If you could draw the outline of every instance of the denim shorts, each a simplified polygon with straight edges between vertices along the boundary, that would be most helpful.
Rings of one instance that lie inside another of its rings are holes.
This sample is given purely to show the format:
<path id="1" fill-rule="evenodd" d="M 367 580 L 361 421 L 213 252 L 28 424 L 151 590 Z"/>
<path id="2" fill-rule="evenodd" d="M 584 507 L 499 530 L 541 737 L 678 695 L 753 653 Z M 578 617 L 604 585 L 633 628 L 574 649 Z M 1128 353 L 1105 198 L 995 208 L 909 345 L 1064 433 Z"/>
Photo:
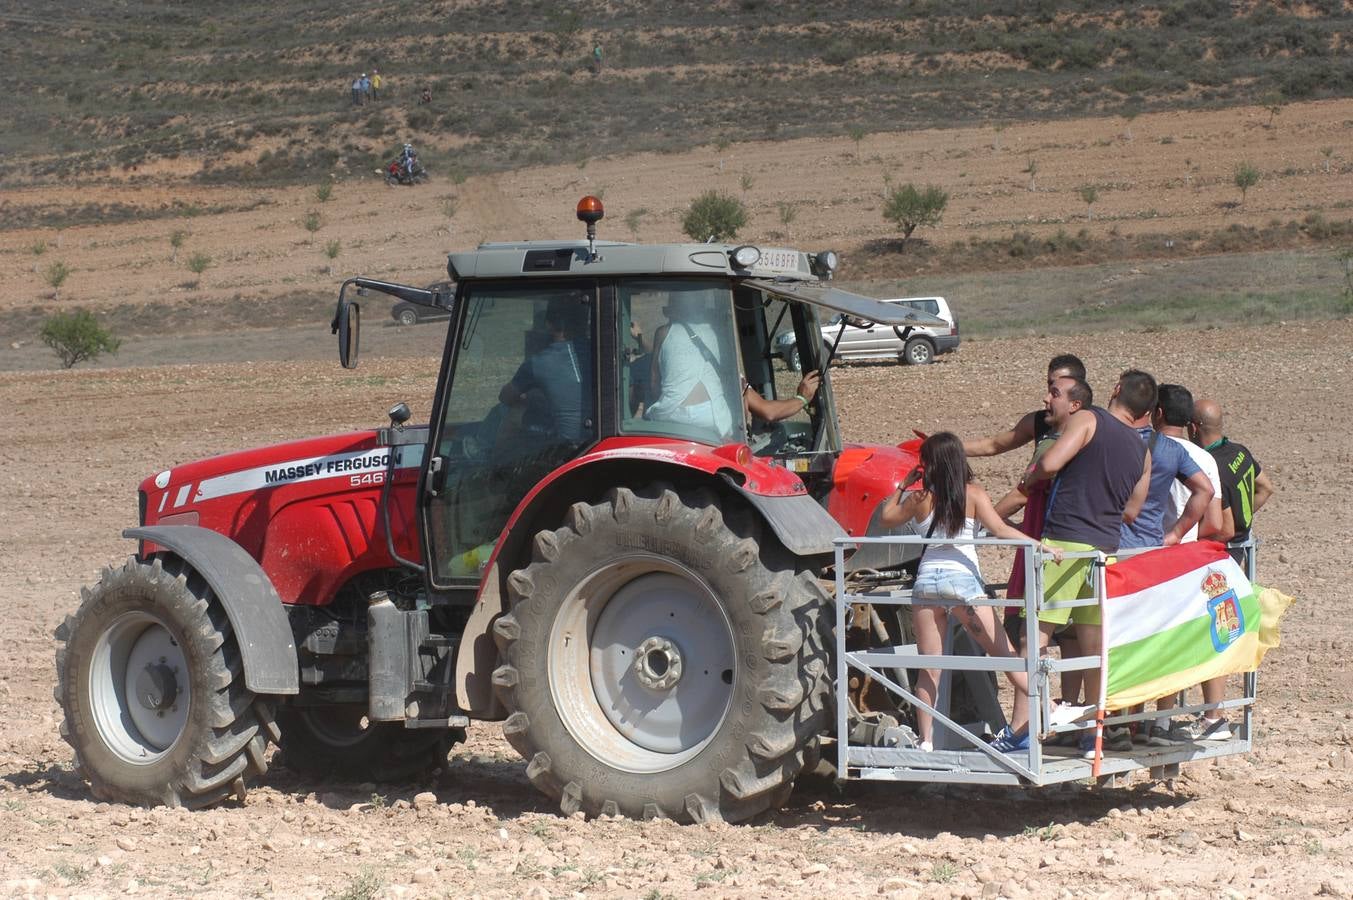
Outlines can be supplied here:
<path id="1" fill-rule="evenodd" d="M 917 602 L 940 602 L 961 603 L 976 599 L 986 599 L 987 595 L 982 581 L 970 572 L 953 569 L 928 569 L 919 573 L 913 588 L 913 599 Z"/>

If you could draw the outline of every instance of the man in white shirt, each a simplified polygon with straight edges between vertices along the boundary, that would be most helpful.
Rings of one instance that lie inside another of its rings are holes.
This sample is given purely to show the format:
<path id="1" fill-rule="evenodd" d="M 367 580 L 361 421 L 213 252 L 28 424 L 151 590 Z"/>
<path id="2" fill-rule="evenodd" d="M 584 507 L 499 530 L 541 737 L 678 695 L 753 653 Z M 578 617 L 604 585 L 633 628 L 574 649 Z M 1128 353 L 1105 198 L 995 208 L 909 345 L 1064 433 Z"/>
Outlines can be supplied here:
<path id="1" fill-rule="evenodd" d="M 1196 540 L 1200 537 L 1225 543 L 1234 535 L 1234 524 L 1231 517 L 1223 515 L 1221 503 L 1222 491 L 1217 464 L 1211 455 L 1188 439 L 1187 428 L 1193 414 L 1193 397 L 1185 387 L 1173 384 L 1160 384 L 1158 390 L 1158 400 L 1153 422 L 1162 439 L 1175 440 L 1184 446 L 1193 460 L 1207 475 L 1213 486 L 1214 496 L 1202 521 L 1181 538 L 1181 543 Z M 1210 710 L 1200 719 L 1181 730 L 1177 724 L 1169 729 L 1170 737 L 1177 739 L 1183 737 L 1193 740 L 1228 740 L 1231 736 L 1228 722 L 1220 710 Z M 1176 481 L 1171 491 L 1171 503 L 1165 513 L 1165 528 L 1169 528 L 1181 512 L 1189 491 Z M 1205 703 L 1219 703 L 1224 697 L 1226 678 L 1222 676 L 1204 682 L 1201 686 Z M 1158 710 L 1173 706 L 1174 696 L 1158 701 Z"/>

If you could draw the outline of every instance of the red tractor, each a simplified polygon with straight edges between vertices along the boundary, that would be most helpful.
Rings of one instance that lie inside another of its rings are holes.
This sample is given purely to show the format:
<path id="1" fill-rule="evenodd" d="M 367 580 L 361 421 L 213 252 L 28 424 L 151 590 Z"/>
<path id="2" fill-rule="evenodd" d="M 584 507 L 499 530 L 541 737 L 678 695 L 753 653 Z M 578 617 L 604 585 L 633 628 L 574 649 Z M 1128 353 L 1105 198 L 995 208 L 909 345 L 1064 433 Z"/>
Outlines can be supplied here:
<path id="1" fill-rule="evenodd" d="M 874 533 L 875 508 L 916 460 L 915 444 L 864 447 L 841 442 L 819 323 L 820 309 L 900 328 L 931 323 L 929 315 L 831 288 L 835 254 L 716 244 L 646 246 L 595 241 L 601 203 L 584 198 L 587 241 L 489 244 L 448 258 L 454 294 L 358 278 L 342 285 L 334 325 L 344 366 L 357 365 L 360 314 L 348 293 L 376 291 L 451 314 L 431 423 L 411 426 L 402 403 L 386 428 L 298 441 L 189 463 L 148 477 L 139 488 L 138 551 L 120 567 L 107 569 L 58 631 L 58 695 L 77 765 L 98 799 L 201 807 L 238 794 L 266 770 L 268 742 L 277 742 L 284 764 L 302 773 L 368 780 L 406 779 L 441 765 L 471 720 L 499 720 L 534 784 L 568 812 L 737 821 L 782 804 L 798 775 L 815 760 L 833 701 L 829 601 L 818 579 L 838 536 Z M 786 347 L 822 373 L 821 389 L 773 424 L 748 417 L 745 392 L 781 400 L 794 396 L 801 375 L 788 366 Z M 905 560 L 863 557 L 857 564 L 887 571 Z"/>

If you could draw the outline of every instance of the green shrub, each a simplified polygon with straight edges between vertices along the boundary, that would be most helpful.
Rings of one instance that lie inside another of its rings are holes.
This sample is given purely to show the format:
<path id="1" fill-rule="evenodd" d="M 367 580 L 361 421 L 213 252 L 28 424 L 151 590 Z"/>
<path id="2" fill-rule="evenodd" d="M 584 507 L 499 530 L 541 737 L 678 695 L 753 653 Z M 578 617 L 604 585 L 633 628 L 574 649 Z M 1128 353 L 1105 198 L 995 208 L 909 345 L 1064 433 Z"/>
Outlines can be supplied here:
<path id="1" fill-rule="evenodd" d="M 1237 167 L 1234 174 L 1234 183 L 1240 190 L 1242 194 L 1241 204 L 1244 205 L 1248 190 L 1256 185 L 1261 177 L 1259 171 L 1250 163 L 1244 162 Z"/>
<path id="2" fill-rule="evenodd" d="M 53 288 L 53 299 L 59 299 L 59 290 L 69 275 L 71 270 L 64 262 L 58 260 L 50 264 L 44 272 L 44 279 L 49 286 Z"/>
<path id="3" fill-rule="evenodd" d="M 330 181 L 324 181 L 316 186 L 314 194 L 317 201 L 323 203 L 331 199 L 333 190 L 333 183 Z"/>
<path id="4" fill-rule="evenodd" d="M 56 353 L 64 368 L 69 369 L 81 361 L 93 359 L 106 352 L 116 354 L 121 342 L 101 325 L 89 310 L 78 310 L 72 313 L 58 313 L 45 320 L 40 333 L 41 340 Z"/>
<path id="5" fill-rule="evenodd" d="M 738 199 L 711 189 L 694 200 L 683 217 L 682 227 L 685 234 L 695 241 L 726 241 L 736 237 L 737 232 L 745 226 L 747 218 L 746 208 Z"/>
<path id="6" fill-rule="evenodd" d="M 913 184 L 907 183 L 890 191 L 886 196 L 882 214 L 884 219 L 893 223 L 903 232 L 903 249 L 916 227 L 937 225 L 947 205 L 948 194 L 937 186 L 918 188 Z"/>

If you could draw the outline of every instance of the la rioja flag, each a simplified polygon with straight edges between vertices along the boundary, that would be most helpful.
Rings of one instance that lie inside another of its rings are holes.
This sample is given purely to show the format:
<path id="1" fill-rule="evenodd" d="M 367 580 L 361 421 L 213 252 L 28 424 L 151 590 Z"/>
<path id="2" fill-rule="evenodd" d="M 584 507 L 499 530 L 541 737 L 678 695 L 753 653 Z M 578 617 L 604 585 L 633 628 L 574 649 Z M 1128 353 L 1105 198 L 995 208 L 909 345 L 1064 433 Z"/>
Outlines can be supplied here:
<path id="1" fill-rule="evenodd" d="M 1107 709 L 1119 709 L 1165 696 L 1221 675 L 1255 670 L 1268 648 L 1278 645 L 1277 620 L 1292 598 L 1253 585 L 1219 542 L 1199 541 L 1151 551 L 1105 567 L 1105 645 L 1108 650 Z"/>

